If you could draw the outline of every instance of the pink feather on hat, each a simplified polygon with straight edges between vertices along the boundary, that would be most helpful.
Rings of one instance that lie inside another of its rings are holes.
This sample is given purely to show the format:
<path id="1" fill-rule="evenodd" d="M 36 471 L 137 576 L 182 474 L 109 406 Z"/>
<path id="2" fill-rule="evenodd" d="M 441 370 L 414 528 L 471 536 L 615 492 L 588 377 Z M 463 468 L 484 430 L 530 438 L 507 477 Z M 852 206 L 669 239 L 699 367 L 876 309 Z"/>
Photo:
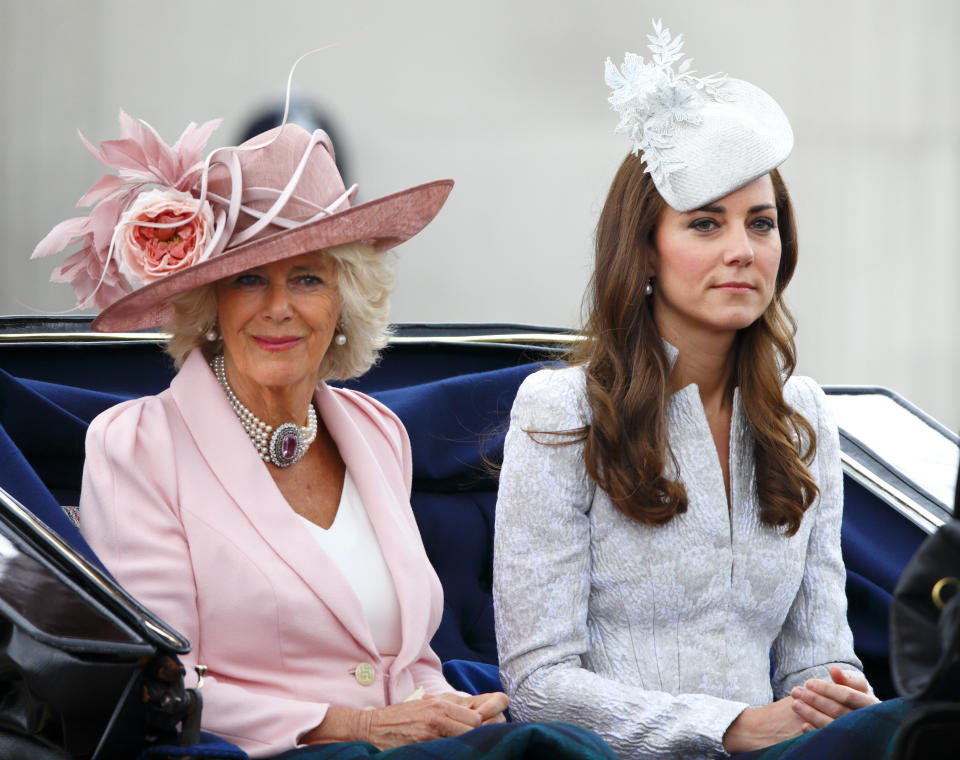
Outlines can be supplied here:
<path id="1" fill-rule="evenodd" d="M 40 258 L 62 252 L 79 242 L 80 248 L 51 274 L 51 281 L 71 284 L 77 296 L 79 309 L 90 306 L 105 308 L 132 290 L 132 286 L 122 274 L 112 252 L 112 242 L 117 224 L 124 211 L 144 187 L 153 185 L 187 191 L 194 185 L 203 171 L 203 152 L 210 135 L 221 123 L 221 119 L 211 120 L 198 127 L 194 122 L 189 124 L 173 147 L 166 145 L 152 127 L 129 116 L 121 108 L 119 115 L 121 139 L 102 142 L 97 149 L 78 131 L 81 140 L 91 154 L 105 165 L 117 170 L 119 174 L 105 174 L 79 199 L 77 207 L 93 207 L 89 215 L 65 220 L 54 227 L 36 246 L 30 258 Z"/>

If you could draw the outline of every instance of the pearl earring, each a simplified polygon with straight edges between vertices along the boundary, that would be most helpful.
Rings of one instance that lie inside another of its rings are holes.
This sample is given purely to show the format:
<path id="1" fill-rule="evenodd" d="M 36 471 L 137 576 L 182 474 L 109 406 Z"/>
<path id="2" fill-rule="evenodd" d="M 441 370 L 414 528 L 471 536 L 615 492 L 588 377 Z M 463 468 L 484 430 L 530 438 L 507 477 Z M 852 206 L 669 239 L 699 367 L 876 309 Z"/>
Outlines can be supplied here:
<path id="1" fill-rule="evenodd" d="M 652 282 L 652 278 L 649 278 L 647 283 L 645 287 L 645 295 L 649 297 L 653 294 L 653 290 L 654 290 Z"/>
<path id="2" fill-rule="evenodd" d="M 338 346 L 344 346 L 347 342 L 347 338 L 345 334 L 341 332 L 337 332 L 334 338 L 334 343 Z"/>
<path id="3" fill-rule="evenodd" d="M 220 336 L 215 328 L 212 328 L 205 333 L 205 339 L 209 342 L 214 342 L 218 340 Z"/>

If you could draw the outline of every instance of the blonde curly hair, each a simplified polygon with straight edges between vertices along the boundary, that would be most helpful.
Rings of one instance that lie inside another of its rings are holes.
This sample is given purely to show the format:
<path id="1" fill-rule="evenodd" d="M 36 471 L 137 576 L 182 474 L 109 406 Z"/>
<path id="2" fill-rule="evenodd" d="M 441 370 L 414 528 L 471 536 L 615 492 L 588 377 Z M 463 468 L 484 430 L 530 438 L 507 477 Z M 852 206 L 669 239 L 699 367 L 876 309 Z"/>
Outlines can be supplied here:
<path id="1" fill-rule="evenodd" d="M 378 361 L 380 350 L 387 344 L 391 331 L 389 323 L 389 298 L 395 284 L 395 255 L 391 252 L 379 252 L 369 246 L 356 242 L 333 247 L 322 251 L 336 262 L 338 288 L 341 300 L 341 330 L 348 339 L 342 347 L 332 342 L 322 362 L 318 380 L 336 379 L 343 380 L 360 376 Z M 191 351 L 199 346 L 208 360 L 222 350 L 222 340 L 208 341 L 205 336 L 216 325 L 217 315 L 216 281 L 196 288 L 170 299 L 175 314 L 163 329 L 172 335 L 165 349 L 179 369 Z"/>

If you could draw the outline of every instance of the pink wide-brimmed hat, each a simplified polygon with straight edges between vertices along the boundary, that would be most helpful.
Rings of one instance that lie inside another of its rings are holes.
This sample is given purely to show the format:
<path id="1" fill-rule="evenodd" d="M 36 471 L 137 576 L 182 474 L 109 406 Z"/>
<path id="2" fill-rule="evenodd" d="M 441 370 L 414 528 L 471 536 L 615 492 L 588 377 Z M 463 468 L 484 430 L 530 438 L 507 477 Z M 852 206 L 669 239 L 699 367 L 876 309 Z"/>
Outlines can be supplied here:
<path id="1" fill-rule="evenodd" d="M 240 146 L 215 150 L 203 162 L 200 152 L 219 121 L 189 127 L 174 146 L 166 146 L 149 126 L 121 113 L 121 140 L 103 142 L 99 150 L 84 141 L 94 155 L 121 173 L 105 175 L 77 204 L 95 206 L 88 216 L 67 220 L 53 229 L 35 249 L 34 258 L 55 253 L 80 240 L 82 248 L 54 272 L 50 279 L 73 284 L 80 306 L 97 305 L 104 309 L 93 321 L 93 329 L 107 332 L 135 330 L 163 325 L 172 317 L 171 297 L 267 263 L 347 243 L 360 242 L 384 251 L 418 234 L 439 211 L 452 189 L 452 179 L 430 182 L 354 206 L 357 185 L 346 189 L 336 166 L 333 145 L 322 129 L 310 134 L 296 124 L 287 124 L 252 138 Z"/>

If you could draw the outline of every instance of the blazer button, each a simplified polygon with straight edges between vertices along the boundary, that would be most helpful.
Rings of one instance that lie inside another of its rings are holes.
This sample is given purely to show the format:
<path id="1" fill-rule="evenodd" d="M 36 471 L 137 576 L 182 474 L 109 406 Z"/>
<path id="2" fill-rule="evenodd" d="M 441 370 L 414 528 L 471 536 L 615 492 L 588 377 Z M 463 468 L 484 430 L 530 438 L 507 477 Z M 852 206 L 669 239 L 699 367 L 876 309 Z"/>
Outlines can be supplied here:
<path id="1" fill-rule="evenodd" d="M 357 665 L 354 674 L 358 683 L 363 686 L 369 686 L 375 681 L 375 669 L 370 663 L 362 662 Z"/>

